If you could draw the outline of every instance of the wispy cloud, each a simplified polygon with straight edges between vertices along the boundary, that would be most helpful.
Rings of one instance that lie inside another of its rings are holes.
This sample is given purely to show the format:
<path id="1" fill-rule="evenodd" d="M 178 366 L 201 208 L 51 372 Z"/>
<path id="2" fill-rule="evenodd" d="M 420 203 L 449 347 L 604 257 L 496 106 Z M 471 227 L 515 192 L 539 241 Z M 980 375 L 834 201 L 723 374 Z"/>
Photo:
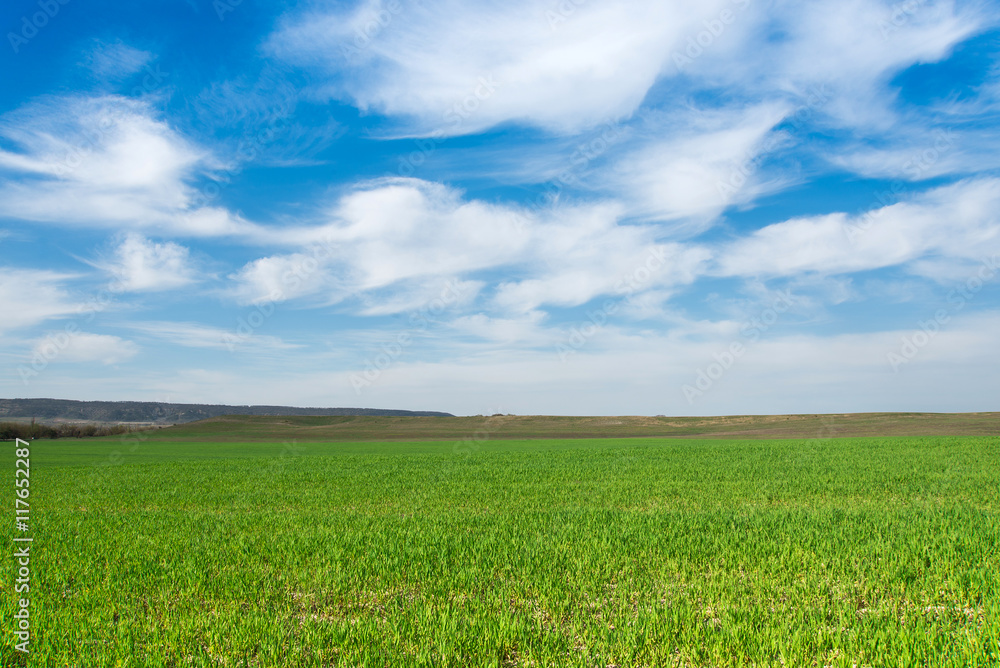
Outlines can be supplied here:
<path id="1" fill-rule="evenodd" d="M 858 272 L 901 264 L 928 256 L 940 256 L 968 260 L 974 260 L 1000 251 L 1000 180 L 982 179 L 939 188 L 905 202 L 890 205 L 859 216 L 837 213 L 824 216 L 793 219 L 767 226 L 719 250 L 716 272 L 723 275 L 756 276 L 793 276 L 808 272 L 831 274 Z"/>
<path id="2" fill-rule="evenodd" d="M 775 186 L 766 184 L 756 160 L 765 147 L 765 139 L 788 112 L 788 105 L 775 103 L 753 107 L 712 110 L 679 109 L 649 122 L 649 129 L 631 138 L 631 148 L 607 170 L 597 171 L 595 180 L 597 185 L 610 182 L 635 216 L 663 221 L 678 221 L 671 227 L 679 233 L 700 231 L 729 206 L 750 202 Z"/>
<path id="3" fill-rule="evenodd" d="M 503 268 L 513 272 L 495 283 L 494 303 L 505 310 L 530 311 L 543 304 L 580 305 L 601 294 L 611 294 L 627 274 L 645 262 L 649 253 L 656 252 L 664 269 L 649 286 L 690 282 L 705 251 L 653 244 L 656 227 L 619 224 L 623 208 L 615 203 L 573 206 L 554 205 L 534 212 L 465 198 L 460 191 L 415 179 L 395 179 L 373 183 L 340 199 L 330 211 L 332 223 L 301 231 L 305 251 L 256 259 L 231 276 L 236 294 L 242 301 L 281 300 L 312 295 L 317 306 L 392 288 L 405 293 L 432 294 L 436 286 L 460 277 L 467 282 L 481 272 Z M 370 313 L 385 313 L 385 304 L 414 302 L 382 291 L 379 296 L 384 308 L 366 310 Z M 464 283 L 471 293 L 479 292 L 482 282 Z"/>
<path id="4" fill-rule="evenodd" d="M 110 42 L 97 41 L 86 55 L 84 63 L 99 80 L 114 82 L 119 82 L 141 71 L 153 58 L 153 54 L 126 44 L 120 40 Z"/>
<path id="5" fill-rule="evenodd" d="M 106 365 L 113 365 L 132 359 L 139 351 L 139 347 L 133 342 L 116 336 L 77 331 L 68 336 L 63 335 L 58 340 L 52 336 L 47 336 L 36 341 L 32 350 L 32 358 L 60 362 L 76 363 L 99 362 Z"/>
<path id="6" fill-rule="evenodd" d="M 0 332 L 36 325 L 47 320 L 64 317 L 77 312 L 82 305 L 72 298 L 66 288 L 66 284 L 77 277 L 71 274 L 6 266 L 0 273 L 0 310 L 4 315 L 0 322 Z"/>
<path id="7" fill-rule="evenodd" d="M 221 208 L 194 207 L 191 181 L 200 174 L 209 174 L 218 164 L 208 152 L 193 145 L 164 122 L 156 119 L 149 103 L 116 96 L 52 98 L 33 103 L 0 118 L 0 135 L 17 145 L 18 151 L 0 150 L 0 168 L 9 173 L 0 183 L 0 214 L 19 219 L 56 224 L 73 224 L 97 227 L 136 227 L 197 236 L 252 233 L 253 226 Z"/>
<path id="8" fill-rule="evenodd" d="M 190 322 L 149 321 L 129 323 L 128 327 L 147 336 L 170 344 L 184 347 L 246 352 L 258 354 L 270 352 L 295 350 L 303 347 L 298 344 L 287 343 L 278 337 L 256 333 L 252 336 L 239 336 L 235 328 L 231 330 Z"/>
<path id="9" fill-rule="evenodd" d="M 292 63 L 325 71 L 331 76 L 324 89 L 332 95 L 352 99 L 358 107 L 414 119 L 413 131 L 424 133 L 436 130 L 449 134 L 468 134 L 507 121 L 523 121 L 561 132 L 574 131 L 633 113 L 657 79 L 672 49 L 701 28 L 701 23 L 732 3 L 722 1 L 664 3 L 644 0 L 630 3 L 573 3 L 572 11 L 521 1 L 505 4 L 438 3 L 434 6 L 403 2 L 398 16 L 360 48 L 354 43 L 366 17 L 382 3 L 365 3 L 344 13 L 313 9 L 289 15 L 268 42 L 269 52 Z"/>

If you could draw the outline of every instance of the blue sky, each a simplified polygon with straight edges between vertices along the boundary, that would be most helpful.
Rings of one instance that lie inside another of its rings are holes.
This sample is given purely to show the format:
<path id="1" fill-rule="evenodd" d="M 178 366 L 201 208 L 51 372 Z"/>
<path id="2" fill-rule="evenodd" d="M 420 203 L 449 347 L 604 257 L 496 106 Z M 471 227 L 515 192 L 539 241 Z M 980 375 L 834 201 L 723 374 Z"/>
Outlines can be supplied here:
<path id="1" fill-rule="evenodd" d="M 1000 368 L 1000 7 L 997 2 L 766 2 L 757 0 L 496 2 L 334 2 L 15 0 L 0 8 L 0 314 L 0 396 L 402 408 L 470 414 L 698 414 L 998 410 Z"/>

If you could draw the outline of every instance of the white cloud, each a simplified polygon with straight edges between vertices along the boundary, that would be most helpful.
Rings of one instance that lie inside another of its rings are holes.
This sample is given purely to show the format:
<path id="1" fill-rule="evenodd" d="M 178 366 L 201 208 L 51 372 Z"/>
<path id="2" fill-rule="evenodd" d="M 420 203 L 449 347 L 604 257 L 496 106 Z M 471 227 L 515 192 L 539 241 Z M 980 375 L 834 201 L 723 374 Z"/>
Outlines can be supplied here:
<path id="1" fill-rule="evenodd" d="M 323 68 L 331 72 L 331 94 L 351 97 L 361 109 L 373 108 L 388 114 L 415 118 L 422 131 L 440 130 L 448 134 L 467 134 L 506 121 L 523 121 L 559 131 L 573 131 L 633 113 L 656 80 L 672 49 L 703 28 L 701 23 L 732 3 L 722 0 L 665 3 L 658 1 L 565 3 L 549 7 L 525 0 L 502 4 L 470 4 L 453 0 L 426 7 L 418 3 L 399 2 L 399 12 L 388 11 L 392 3 L 366 2 L 345 13 L 312 9 L 287 18 L 268 43 L 269 52 L 297 64 Z M 384 28 L 371 24 L 381 11 Z"/>
<path id="2" fill-rule="evenodd" d="M 324 292 L 328 289 L 338 292 L 332 282 L 326 263 L 321 265 L 315 257 L 300 253 L 285 255 L 278 255 L 259 258 L 248 263 L 228 278 L 234 280 L 233 294 L 240 303 L 270 302 L 278 302 Z"/>
<path id="3" fill-rule="evenodd" d="M 71 334 L 60 333 L 37 340 L 32 351 L 33 358 L 51 361 L 74 362 L 100 362 L 107 365 L 117 364 L 132 358 L 139 352 L 139 348 L 134 342 L 115 336 L 77 331 Z"/>
<path id="4" fill-rule="evenodd" d="M 523 217 L 516 210 L 476 200 L 463 201 L 459 192 L 442 185 L 412 180 L 399 179 L 383 182 L 370 189 L 360 190 L 343 198 L 333 213 L 339 223 L 325 231 L 332 244 L 351 247 L 356 262 L 358 287 L 362 289 L 379 288 L 403 279 L 431 275 L 449 275 L 503 264 L 524 251 L 531 238 Z"/>
<path id="5" fill-rule="evenodd" d="M 902 264 L 933 254 L 973 261 L 1000 251 L 1000 179 L 981 179 L 961 182 L 930 191 L 910 200 L 854 217 L 842 213 L 794 219 L 767 226 L 718 250 L 716 273 L 728 276 L 791 276 L 809 272 L 832 274 L 855 272 Z M 929 269 L 938 265 L 923 265 Z"/>
<path id="6" fill-rule="evenodd" d="M 648 274 L 639 285 L 640 290 L 691 282 L 706 255 L 704 250 L 654 243 L 656 227 L 619 224 L 622 208 L 616 204 L 562 206 L 531 212 L 463 198 L 460 192 L 441 185 L 412 179 L 390 179 L 376 182 L 342 197 L 330 212 L 333 222 L 325 226 L 289 232 L 289 236 L 315 245 L 296 253 L 259 258 L 232 275 L 236 297 L 245 302 L 315 296 L 317 303 L 333 303 L 355 296 L 367 305 L 377 294 L 378 307 L 364 306 L 367 314 L 388 313 L 392 307 L 411 309 L 423 299 L 430 300 L 448 281 L 458 281 L 464 294 L 473 295 L 489 284 L 476 273 L 504 269 L 504 277 L 497 285 L 495 304 L 506 310 L 528 312 L 544 304 L 578 305 L 602 294 L 620 293 L 632 273 Z"/>
<path id="7" fill-rule="evenodd" d="M 910 3 L 900 13 L 900 3 L 854 0 L 838 3 L 802 3 L 786 0 L 758 5 L 747 0 L 591 2 L 541 5 L 523 0 L 504 4 L 434 3 L 433 7 L 408 2 L 388 3 L 372 0 L 344 10 L 311 9 L 288 15 L 267 43 L 268 52 L 293 63 L 325 71 L 329 75 L 324 94 L 352 99 L 357 106 L 412 121 L 416 132 L 472 133 L 507 121 L 524 122 L 560 132 L 571 132 L 634 113 L 657 81 L 669 78 L 678 90 L 727 88 L 730 95 L 742 93 L 749 99 L 802 96 L 818 85 L 834 91 L 823 112 L 838 125 L 886 128 L 892 125 L 891 105 L 895 94 L 886 86 L 892 75 L 912 64 L 939 60 L 956 44 L 995 21 L 985 9 L 948 0 Z M 496 81 L 495 90 L 487 90 L 480 81 Z"/>
<path id="8" fill-rule="evenodd" d="M 708 82 L 757 97 L 782 92 L 799 97 L 820 86 L 830 94 L 819 110 L 832 124 L 881 131 L 892 127 L 896 119 L 893 109 L 896 93 L 888 85 L 892 76 L 913 64 L 935 62 L 946 56 L 955 45 L 996 21 L 972 3 L 961 5 L 951 0 L 904 3 L 855 0 L 833 3 L 805 3 L 784 0 L 771 4 L 754 6 L 746 16 L 753 25 L 737 52 L 712 48 L 692 64 L 690 72 Z"/>
<path id="9" fill-rule="evenodd" d="M 63 180 L 101 190 L 150 190 L 161 204 L 175 204 L 183 199 L 181 177 L 199 163 L 204 157 L 165 124 L 152 118 L 152 111 L 145 103 L 118 96 L 104 96 L 93 98 L 52 98 L 31 104 L 4 117 L 0 131 L 23 148 L 22 154 L 0 153 L 2 165 L 42 175 L 59 177 Z"/>
<path id="10" fill-rule="evenodd" d="M 907 133 L 906 138 L 900 137 L 898 141 L 900 145 L 884 149 L 857 146 L 838 148 L 836 152 L 828 156 L 831 163 L 854 173 L 870 178 L 899 179 L 909 181 L 918 181 L 966 171 L 968 163 L 954 145 L 954 133 L 942 130 L 937 141 L 932 137 L 924 137 L 923 145 L 914 145 L 912 133 Z"/>
<path id="11" fill-rule="evenodd" d="M 869 178 L 895 179 L 907 182 L 916 182 L 947 176 L 967 176 L 1000 168 L 1000 137 L 981 131 L 981 123 L 989 122 L 992 112 L 984 111 L 978 115 L 956 115 L 946 112 L 925 114 L 920 117 L 900 120 L 892 130 L 886 132 L 874 142 L 868 137 L 861 141 L 849 140 L 820 153 L 831 164 Z"/>
<path id="12" fill-rule="evenodd" d="M 393 179 L 375 182 L 343 196 L 329 212 L 330 224 L 290 231 L 286 238 L 298 238 L 306 249 L 297 253 L 260 258 L 248 264 L 231 277 L 237 282 L 237 294 L 245 301 L 292 298 L 319 294 L 325 302 L 335 302 L 357 294 L 403 284 L 409 290 L 436 278 L 444 280 L 462 273 L 494 267 L 513 261 L 529 246 L 530 232 L 518 211 L 478 201 L 463 201 L 460 193 L 442 185 L 409 179 Z"/>
<path id="13" fill-rule="evenodd" d="M 222 209 L 205 206 L 191 182 L 198 176 L 208 174 L 219 165 L 208 152 L 193 145 L 165 123 L 156 119 L 148 103 L 118 96 L 93 97 L 49 98 L 26 106 L 0 118 L 0 134 L 19 147 L 19 151 L 0 150 L 0 214 L 17 219 L 57 224 L 154 229 L 164 232 L 203 236 L 261 233 L 258 228 Z"/>
<path id="14" fill-rule="evenodd" d="M 444 313 L 462 309 L 472 303 L 478 296 L 485 285 L 485 281 L 467 280 L 446 276 L 436 276 L 422 279 L 404 281 L 400 284 L 387 289 L 364 292 L 360 292 L 355 295 L 361 303 L 360 314 L 369 316 L 408 313 L 416 315 L 422 314 L 425 319 L 437 320 Z"/>
<path id="15" fill-rule="evenodd" d="M 261 334 L 247 322 L 237 322 L 231 330 L 208 326 L 202 324 L 187 322 L 154 321 L 129 323 L 128 327 L 151 337 L 176 345 L 185 347 L 250 352 L 257 354 L 302 348 L 300 345 L 287 343 L 278 337 Z"/>
<path id="16" fill-rule="evenodd" d="M 0 332 L 36 325 L 49 319 L 60 318 L 77 312 L 79 307 L 66 292 L 63 284 L 71 280 L 74 276 L 60 273 L 7 266 L 0 269 L 0 313 L 4 314 L 0 322 Z"/>
<path id="17" fill-rule="evenodd" d="M 703 248 L 669 244 L 644 243 L 643 237 L 649 238 L 646 230 L 610 226 L 594 237 L 581 239 L 562 255 L 552 254 L 553 261 L 534 270 L 535 277 L 504 281 L 497 287 L 496 304 L 505 310 L 528 312 L 546 305 L 579 306 L 603 295 L 619 300 L 627 297 L 631 300 L 644 293 L 658 292 L 663 299 L 665 291 L 692 283 L 702 270 L 709 253 Z"/>
<path id="18" fill-rule="evenodd" d="M 104 269 L 114 275 L 121 289 L 127 291 L 160 291 L 174 289 L 192 283 L 195 279 L 194 269 L 190 266 L 188 249 L 173 242 L 153 242 L 137 233 L 128 233 L 114 251 L 113 261 L 102 265 Z"/>
<path id="19" fill-rule="evenodd" d="M 688 220 L 680 229 L 699 230 L 716 217 L 728 206 L 751 201 L 765 190 L 758 173 L 760 156 L 781 140 L 778 136 L 764 141 L 787 112 L 787 106 L 779 104 L 766 104 L 746 109 L 729 109 L 713 111 L 685 110 L 667 116 L 641 138 L 641 147 L 627 152 L 610 169 L 597 173 L 601 183 L 612 183 L 635 215 L 666 221 Z"/>
<path id="20" fill-rule="evenodd" d="M 541 311 L 530 311 L 517 317 L 505 318 L 492 317 L 484 313 L 480 313 L 454 318 L 447 326 L 460 335 L 507 345 L 517 344 L 521 346 L 552 345 L 555 338 L 553 330 L 541 330 L 540 325 L 546 320 L 546 314 Z"/>

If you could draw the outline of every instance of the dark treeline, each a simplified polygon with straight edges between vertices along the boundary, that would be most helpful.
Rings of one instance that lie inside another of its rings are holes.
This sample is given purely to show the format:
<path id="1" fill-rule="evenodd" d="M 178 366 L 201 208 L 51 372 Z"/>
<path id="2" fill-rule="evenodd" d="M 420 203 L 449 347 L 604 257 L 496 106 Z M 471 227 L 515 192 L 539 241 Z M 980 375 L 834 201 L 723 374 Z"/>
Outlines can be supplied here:
<path id="1" fill-rule="evenodd" d="M 78 438 L 111 436 L 130 433 L 141 429 L 127 425 L 113 425 L 107 426 L 66 424 L 57 426 L 49 426 L 32 423 L 0 422 L 0 441 L 6 441 L 18 438 L 25 440 L 36 438 Z"/>
<path id="2" fill-rule="evenodd" d="M 51 399 L 0 399 L 0 420 L 13 418 L 64 419 L 76 421 L 119 422 L 154 422 L 164 424 L 177 424 L 226 415 L 297 416 L 452 416 L 447 413 L 428 411 L 415 411 L 361 408 L 305 408 L 281 406 L 243 406 L 221 405 L 182 404 L 124 401 L 119 402 L 99 401 L 82 401 Z"/>

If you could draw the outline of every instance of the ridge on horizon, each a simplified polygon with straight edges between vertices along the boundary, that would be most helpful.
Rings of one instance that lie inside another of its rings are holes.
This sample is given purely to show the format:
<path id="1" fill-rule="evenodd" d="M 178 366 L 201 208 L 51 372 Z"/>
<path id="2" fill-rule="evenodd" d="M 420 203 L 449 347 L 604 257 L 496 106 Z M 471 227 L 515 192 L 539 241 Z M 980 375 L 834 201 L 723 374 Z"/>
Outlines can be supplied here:
<path id="1" fill-rule="evenodd" d="M 88 401 L 46 398 L 1 398 L 0 403 L 0 418 L 36 418 L 46 420 L 78 420 L 112 422 L 182 423 L 225 415 L 296 416 L 399 416 L 454 417 L 450 413 L 435 411 L 416 411 L 397 409 L 342 407 L 299 407 L 291 406 L 210 404 L 143 401 Z"/>

